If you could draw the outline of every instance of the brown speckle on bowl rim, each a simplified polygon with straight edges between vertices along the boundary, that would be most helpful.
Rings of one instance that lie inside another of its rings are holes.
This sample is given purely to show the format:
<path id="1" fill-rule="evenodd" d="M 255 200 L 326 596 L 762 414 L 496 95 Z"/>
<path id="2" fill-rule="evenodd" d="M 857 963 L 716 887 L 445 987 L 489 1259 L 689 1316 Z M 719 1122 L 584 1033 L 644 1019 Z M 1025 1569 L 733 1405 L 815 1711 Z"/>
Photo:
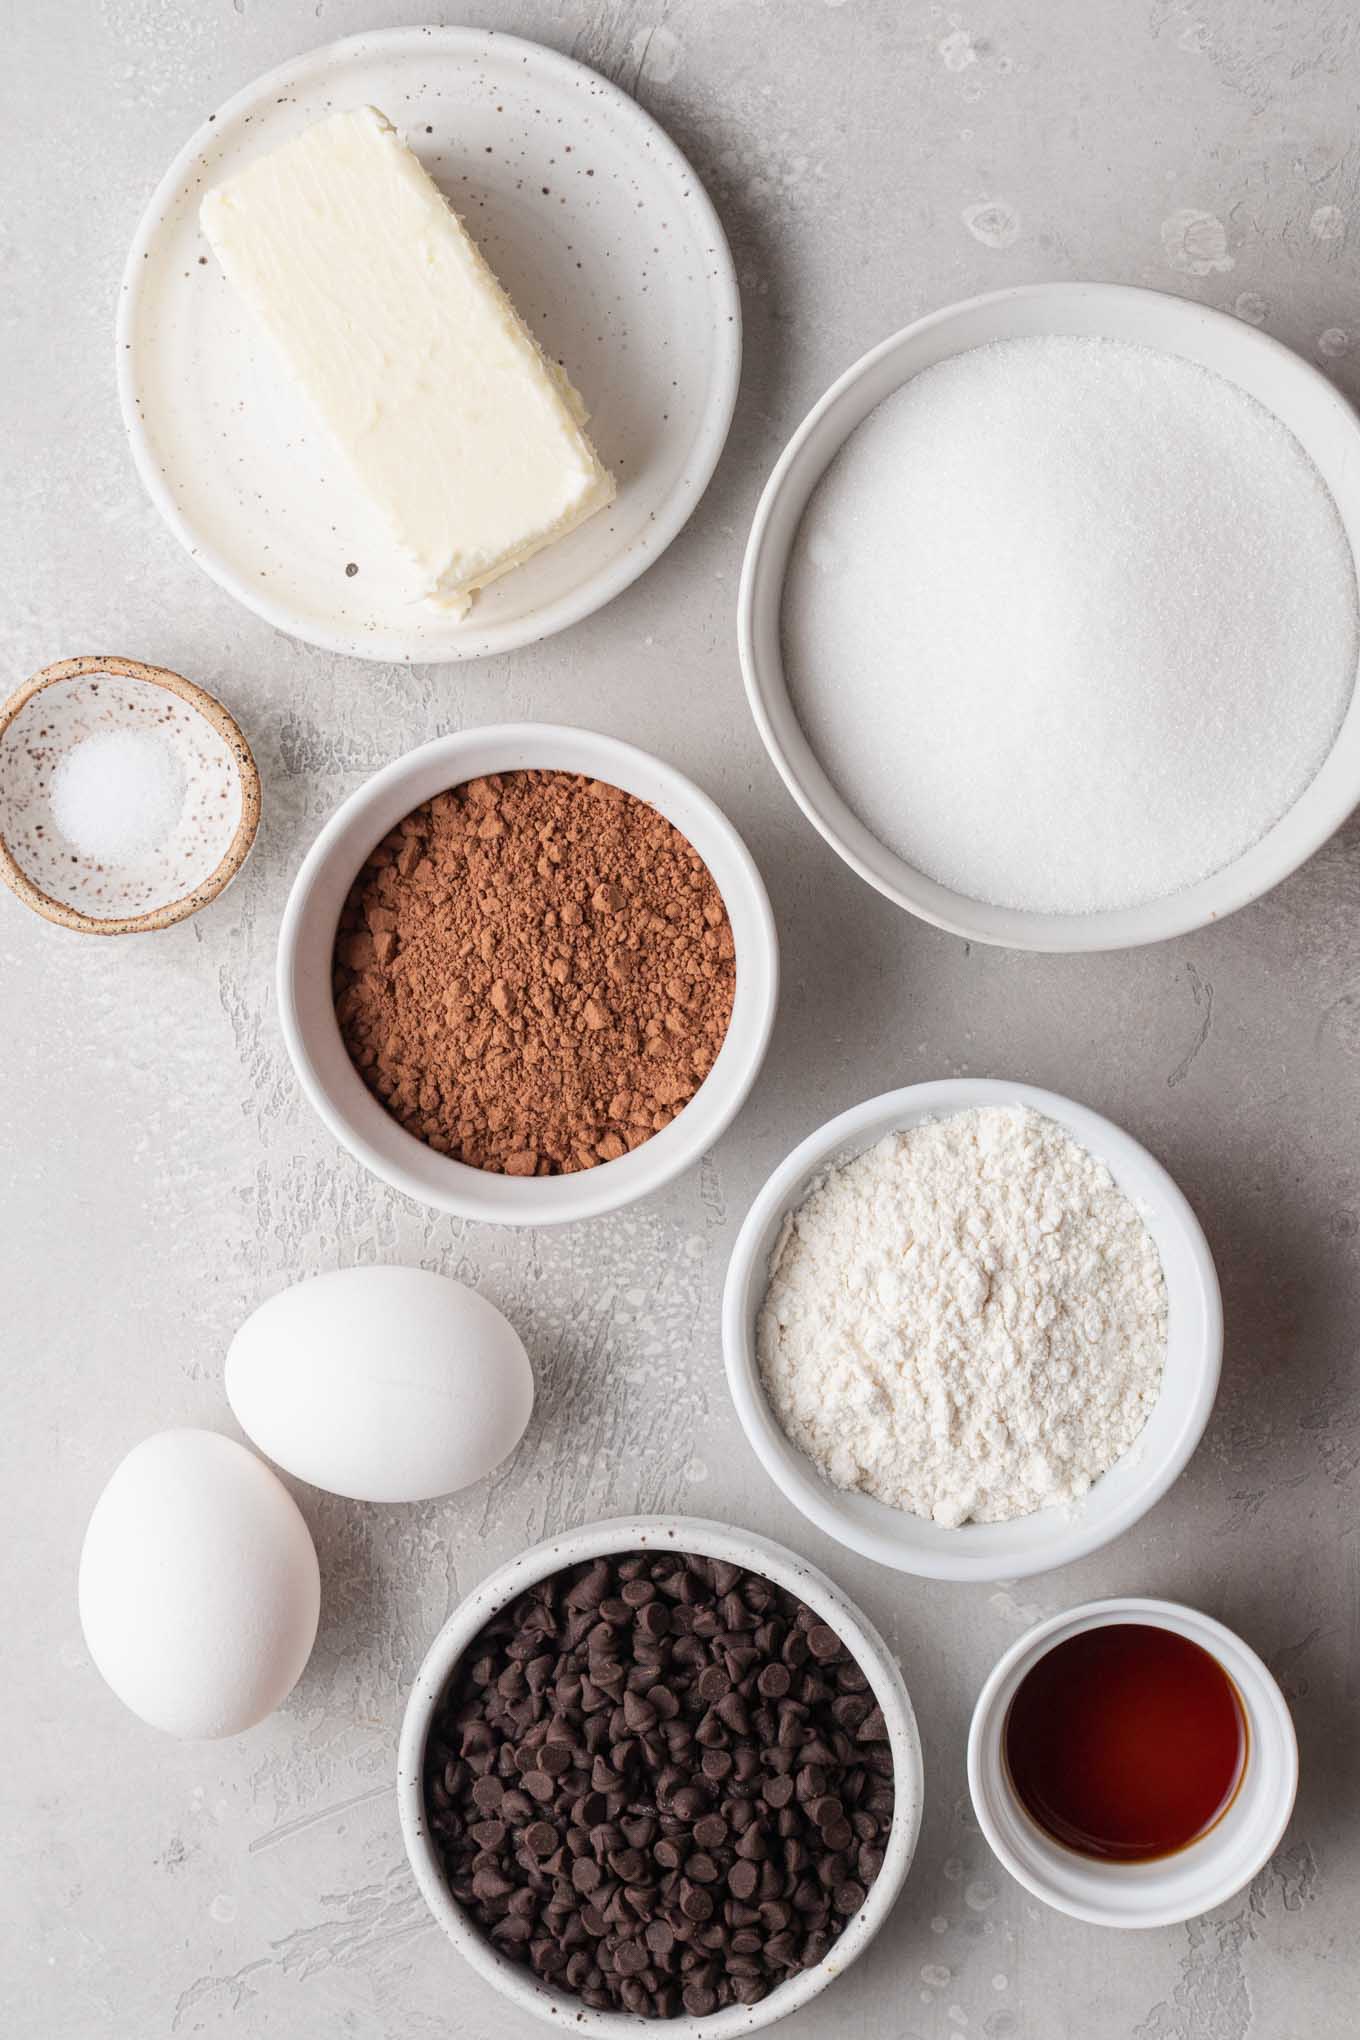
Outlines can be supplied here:
<path id="1" fill-rule="evenodd" d="M 237 874 L 253 844 L 260 818 L 261 796 L 259 773 L 249 746 L 239 726 L 223 705 L 202 687 L 171 670 L 120 656 L 87 655 L 52 663 L 27 680 L 0 708 L 0 739 L 34 695 L 54 684 L 100 673 L 162 687 L 198 712 L 217 734 L 231 754 L 241 786 L 241 816 L 234 835 L 220 862 L 202 882 L 180 897 L 136 915 L 102 919 L 55 899 L 34 883 L 16 859 L 0 833 L 0 878 L 25 905 L 47 920 L 80 933 L 107 935 L 152 932 L 181 922 L 215 899 Z"/>

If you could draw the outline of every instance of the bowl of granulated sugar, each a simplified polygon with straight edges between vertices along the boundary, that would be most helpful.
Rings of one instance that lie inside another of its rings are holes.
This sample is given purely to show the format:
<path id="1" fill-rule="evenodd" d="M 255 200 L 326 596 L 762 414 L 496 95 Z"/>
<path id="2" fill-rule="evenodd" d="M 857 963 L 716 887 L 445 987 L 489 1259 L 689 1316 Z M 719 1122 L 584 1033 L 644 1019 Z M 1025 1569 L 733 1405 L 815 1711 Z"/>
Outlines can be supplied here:
<path id="1" fill-rule="evenodd" d="M 777 464 L 753 522 L 739 600 L 740 651 L 749 700 L 766 746 L 799 805 L 851 868 L 912 913 L 972 940 L 1047 951 L 1101 950 L 1164 939 L 1217 920 L 1266 892 L 1316 850 L 1360 800 L 1356 555 L 1360 552 L 1360 422 L 1318 370 L 1263 333 L 1217 311 L 1151 291 L 1104 285 L 1051 285 L 1006 290 L 941 311 L 894 335 L 848 370 L 807 417 Z"/>

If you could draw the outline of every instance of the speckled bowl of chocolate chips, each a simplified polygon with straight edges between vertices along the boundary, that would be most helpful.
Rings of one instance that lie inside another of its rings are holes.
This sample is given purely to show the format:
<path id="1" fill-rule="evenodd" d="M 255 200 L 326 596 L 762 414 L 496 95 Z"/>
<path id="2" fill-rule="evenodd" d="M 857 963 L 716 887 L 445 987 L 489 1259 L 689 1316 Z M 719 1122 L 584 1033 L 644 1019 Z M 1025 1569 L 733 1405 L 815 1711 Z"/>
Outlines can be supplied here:
<path id="1" fill-rule="evenodd" d="M 482 1977 L 522 2008 L 575 2032 L 608 2034 L 654 2026 L 716 2040 L 766 2027 L 805 2004 L 851 1965 L 881 1926 L 907 1877 L 920 1829 L 924 1774 L 915 1717 L 898 1665 L 870 1624 L 820 1572 L 773 1542 L 708 1521 L 653 1516 L 601 1522 L 543 1543 L 498 1569 L 454 1613 L 427 1654 L 406 1709 L 398 1764 L 398 1805 L 410 1863 L 435 1920 Z"/>

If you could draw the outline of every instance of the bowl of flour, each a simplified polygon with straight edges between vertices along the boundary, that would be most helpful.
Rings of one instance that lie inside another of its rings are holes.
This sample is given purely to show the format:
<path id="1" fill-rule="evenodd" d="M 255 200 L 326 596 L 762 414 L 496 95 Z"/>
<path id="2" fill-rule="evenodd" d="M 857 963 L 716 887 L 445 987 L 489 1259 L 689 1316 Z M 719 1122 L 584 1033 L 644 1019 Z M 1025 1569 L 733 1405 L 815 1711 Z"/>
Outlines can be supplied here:
<path id="1" fill-rule="evenodd" d="M 1360 421 L 1323 374 L 1264 333 L 1202 305 L 1139 288 L 1068 284 L 1012 288 L 939 311 L 885 341 L 840 377 L 798 429 L 766 486 L 751 529 L 739 600 L 739 643 L 748 699 L 767 750 L 803 811 L 852 869 L 901 906 L 966 938 L 1039 951 L 1090 951 L 1162 940 L 1223 917 L 1274 886 L 1325 841 L 1360 799 L 1360 604 Z"/>
<path id="2" fill-rule="evenodd" d="M 752 1205 L 734 1248 L 723 1299 L 723 1339 L 728 1382 L 741 1424 L 768 1474 L 810 1521 L 858 1553 L 917 1576 L 976 1581 L 1017 1578 L 1068 1563 L 1108 1543 L 1150 1509 L 1182 1471 L 1202 1436 L 1217 1391 L 1222 1351 L 1222 1306 L 1210 1249 L 1189 1204 L 1164 1169 L 1124 1131 L 1079 1104 L 1036 1088 L 987 1078 L 916 1084 L 856 1106 L 810 1135 L 773 1174 Z"/>

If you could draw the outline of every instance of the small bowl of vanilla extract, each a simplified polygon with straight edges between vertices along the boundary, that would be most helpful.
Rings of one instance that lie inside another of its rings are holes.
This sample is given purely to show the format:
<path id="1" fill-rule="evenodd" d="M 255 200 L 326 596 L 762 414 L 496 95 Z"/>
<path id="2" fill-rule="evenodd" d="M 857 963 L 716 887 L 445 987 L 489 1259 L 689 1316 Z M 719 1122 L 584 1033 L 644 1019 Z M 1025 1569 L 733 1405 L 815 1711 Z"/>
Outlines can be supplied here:
<path id="1" fill-rule="evenodd" d="M 970 1789 L 979 1824 L 1001 1865 L 1039 1900 L 1088 1923 L 1125 1928 L 1165 1926 L 1195 1917 L 1228 1899 L 1249 1882 L 1279 1847 L 1297 1790 L 1298 1756 L 1293 1724 L 1278 1684 L 1256 1653 L 1224 1625 L 1189 1607 L 1147 1598 L 1089 1603 L 1036 1626 L 1004 1655 L 985 1684 L 972 1719 L 968 1757 Z"/>

